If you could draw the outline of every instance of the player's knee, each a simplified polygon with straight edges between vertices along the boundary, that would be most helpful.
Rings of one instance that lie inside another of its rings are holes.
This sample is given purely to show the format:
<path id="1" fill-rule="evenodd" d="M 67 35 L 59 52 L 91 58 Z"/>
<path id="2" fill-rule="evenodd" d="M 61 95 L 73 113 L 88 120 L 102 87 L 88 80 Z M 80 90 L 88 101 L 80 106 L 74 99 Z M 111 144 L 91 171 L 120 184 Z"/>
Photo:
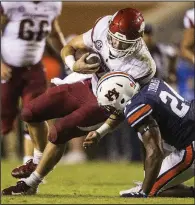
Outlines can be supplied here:
<path id="1" fill-rule="evenodd" d="M 26 122 L 33 122 L 34 121 L 32 112 L 31 111 L 29 108 L 23 108 L 21 112 L 21 119 Z"/>
<path id="2" fill-rule="evenodd" d="M 57 138 L 58 134 L 57 136 L 57 131 L 55 126 L 53 125 L 52 125 L 49 130 L 49 134 L 48 139 L 51 143 L 56 144 Z"/>
<path id="3" fill-rule="evenodd" d="M 57 126 L 53 125 L 50 127 L 48 139 L 51 143 L 58 145 L 56 144 L 64 144 L 68 141 L 70 140 L 68 133 L 68 132 L 66 133 L 65 129 L 64 131 L 59 129 L 58 128 Z"/>

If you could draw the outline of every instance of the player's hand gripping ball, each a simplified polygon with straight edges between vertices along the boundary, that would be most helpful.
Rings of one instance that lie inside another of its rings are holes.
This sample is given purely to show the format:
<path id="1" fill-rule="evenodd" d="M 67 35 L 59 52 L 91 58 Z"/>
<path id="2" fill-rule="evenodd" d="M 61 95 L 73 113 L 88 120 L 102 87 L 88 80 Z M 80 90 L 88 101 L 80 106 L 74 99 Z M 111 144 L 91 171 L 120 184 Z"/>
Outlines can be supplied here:
<path id="1" fill-rule="evenodd" d="M 90 50 L 90 51 L 86 49 L 78 49 L 75 53 L 75 60 L 79 61 L 78 62 L 76 67 L 78 72 L 86 74 L 94 73 L 99 70 L 101 61 L 101 59 L 98 53 L 94 53 L 96 52 Z"/>

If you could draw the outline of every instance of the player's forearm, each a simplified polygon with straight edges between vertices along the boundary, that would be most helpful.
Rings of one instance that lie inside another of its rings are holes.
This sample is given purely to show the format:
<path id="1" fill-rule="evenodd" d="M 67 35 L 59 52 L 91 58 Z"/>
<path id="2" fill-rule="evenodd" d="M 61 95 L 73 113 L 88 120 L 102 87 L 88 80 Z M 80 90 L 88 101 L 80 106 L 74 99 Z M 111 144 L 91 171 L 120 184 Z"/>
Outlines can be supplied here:
<path id="1" fill-rule="evenodd" d="M 46 45 L 49 53 L 50 52 L 52 55 L 57 56 L 61 58 L 60 53 L 62 47 L 58 40 L 53 40 L 55 39 L 50 37 L 48 39 L 47 37 Z"/>
<path id="2" fill-rule="evenodd" d="M 160 152 L 157 151 L 156 153 L 155 150 L 152 154 L 148 155 L 146 155 L 144 167 L 145 167 L 145 176 L 142 187 L 144 193 L 148 195 L 150 192 L 156 180 L 160 170 L 163 158 Z"/>
<path id="3" fill-rule="evenodd" d="M 78 69 L 78 66 L 75 66 L 76 63 L 74 55 L 76 50 L 78 49 L 82 49 L 87 47 L 86 46 L 83 40 L 83 35 L 81 35 L 83 34 L 79 35 L 75 37 L 65 46 L 63 48 L 61 51 L 61 57 L 62 59 L 70 69 L 71 70 L 76 72 L 80 72 L 80 69 Z M 81 64 L 83 63 L 82 61 Z"/>
<path id="4" fill-rule="evenodd" d="M 140 126 L 139 130 L 142 135 L 143 142 L 145 149 L 146 153 L 144 166 L 145 170 L 145 176 L 142 188 L 144 193 L 148 195 L 150 192 L 156 180 L 160 170 L 163 158 L 164 158 L 164 154 L 162 146 L 161 134 L 157 124 L 155 120 L 150 117 L 146 123 L 146 125 Z"/>
<path id="5" fill-rule="evenodd" d="M 61 49 L 61 54 L 60 54 L 63 61 L 69 68 L 71 71 L 74 71 L 74 65 L 76 61 L 74 56 L 75 52 L 75 49 L 71 46 L 69 44 L 65 46 L 64 46 L 62 50 Z"/>
<path id="6" fill-rule="evenodd" d="M 97 131 L 101 139 L 103 137 L 110 132 L 112 132 L 123 120 L 123 119 L 118 117 L 115 115 L 110 115 L 110 116 L 101 127 L 96 130 L 96 133 Z"/>
<path id="7" fill-rule="evenodd" d="M 74 56 L 75 51 L 78 49 L 86 48 L 86 47 L 83 40 L 83 35 L 79 35 L 75 37 L 65 46 L 63 48 L 61 51 L 61 56 L 64 61 L 65 57 L 70 56 L 68 55 L 72 55 Z"/>
<path id="8" fill-rule="evenodd" d="M 70 55 L 73 55 L 73 57 L 75 53 L 75 49 L 70 45 L 68 44 L 62 48 L 61 53 L 62 60 L 65 60 L 65 56 L 66 57 Z"/>
<path id="9" fill-rule="evenodd" d="M 58 38 L 59 41 L 63 48 L 67 43 L 63 34 L 60 27 L 57 18 L 54 22 L 54 27 L 57 34 Z"/>
<path id="10" fill-rule="evenodd" d="M 62 48 L 66 45 L 65 39 L 63 33 L 62 33 L 57 19 L 55 19 L 52 25 L 52 29 L 50 34 L 47 38 L 46 40 L 47 46 L 50 50 L 51 51 L 53 52 L 51 53 L 58 54 L 56 55 L 60 56 L 60 52 Z"/>

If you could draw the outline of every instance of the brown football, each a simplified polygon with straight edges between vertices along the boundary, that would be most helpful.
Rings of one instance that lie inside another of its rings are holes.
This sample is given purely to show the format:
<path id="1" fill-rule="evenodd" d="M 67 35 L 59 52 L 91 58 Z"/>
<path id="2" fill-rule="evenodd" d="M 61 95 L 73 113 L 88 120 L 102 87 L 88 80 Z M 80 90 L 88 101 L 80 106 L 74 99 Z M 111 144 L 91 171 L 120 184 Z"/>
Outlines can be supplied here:
<path id="1" fill-rule="evenodd" d="M 88 57 L 87 55 L 87 59 L 86 57 L 85 61 L 88 65 L 89 64 L 101 63 L 101 60 L 99 54 L 95 53 L 90 53 Z"/>
<path id="2" fill-rule="evenodd" d="M 101 60 L 99 54 L 94 52 L 94 51 L 89 50 L 85 49 L 77 49 L 75 53 L 75 60 L 76 60 L 80 59 L 82 55 L 84 55 L 86 53 L 90 53 L 85 60 L 87 64 L 101 63 Z"/>
<path id="3" fill-rule="evenodd" d="M 77 60 L 81 58 L 81 56 L 85 54 L 86 53 L 91 52 L 89 50 L 85 49 L 77 49 L 74 56 L 75 58 L 75 60 Z"/>

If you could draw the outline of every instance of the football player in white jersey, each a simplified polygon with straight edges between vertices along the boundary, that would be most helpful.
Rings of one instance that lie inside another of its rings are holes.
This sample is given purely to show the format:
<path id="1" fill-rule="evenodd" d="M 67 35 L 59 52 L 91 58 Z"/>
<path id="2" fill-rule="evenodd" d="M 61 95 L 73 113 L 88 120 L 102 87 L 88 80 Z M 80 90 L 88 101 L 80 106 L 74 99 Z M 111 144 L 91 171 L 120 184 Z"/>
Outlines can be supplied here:
<path id="1" fill-rule="evenodd" d="M 61 49 L 64 45 L 64 38 L 61 32 L 58 24 L 57 17 L 61 12 L 62 6 L 62 2 L 44 2 L 40 1 L 22 2 L 16 1 L 18 2 L 1 2 L 1 20 L 5 20 L 3 22 L 1 37 L 1 100 L 2 107 L 1 114 L 1 135 L 6 138 L 12 130 L 14 121 L 18 113 L 18 100 L 21 96 L 23 107 L 30 102 L 34 98 L 43 93 L 46 89 L 46 80 L 43 66 L 41 62 L 47 39 L 51 43 L 56 43 Z M 37 139 L 33 139 L 34 145 L 34 162 L 37 164 L 41 158 L 47 139 L 43 133 L 43 137 Z M 44 132 L 44 130 L 40 130 L 37 125 L 35 131 L 38 133 Z M 29 150 L 30 146 L 25 149 L 29 153 L 24 153 L 30 156 Z M 32 159 L 28 162 L 32 163 Z M 27 126 L 34 126 L 30 124 Z M 41 123 L 37 123 L 38 126 Z"/>
<path id="2" fill-rule="evenodd" d="M 35 194 L 39 185 L 42 180 L 53 168 L 57 163 L 63 154 L 66 142 L 74 137 L 80 137 L 86 135 L 88 131 L 93 130 L 101 125 L 108 117 L 102 108 L 99 107 L 95 96 L 95 92 L 98 80 L 102 75 L 109 71 L 116 70 L 120 70 L 126 72 L 134 77 L 139 83 L 143 85 L 149 82 L 156 72 L 156 66 L 142 38 L 144 30 L 144 19 L 142 15 L 137 9 L 127 8 L 118 11 L 112 16 L 106 16 L 98 19 L 94 27 L 87 32 L 74 38 L 62 49 L 61 54 L 62 58 L 71 70 L 80 73 L 89 74 L 93 73 L 92 79 L 87 79 L 83 81 L 70 84 L 61 85 L 50 88 L 44 93 L 37 98 L 31 101 L 31 104 L 25 106 L 22 111 L 21 118 L 26 122 L 36 124 L 38 122 L 44 122 L 49 119 L 59 118 L 50 129 L 48 136 L 49 141 L 47 145 L 41 160 L 37 167 L 33 166 L 23 165 L 18 168 L 19 172 L 22 173 L 22 180 L 15 185 L 1 191 L 3 195 L 22 194 Z M 102 60 L 100 65 L 99 63 L 91 64 L 86 64 L 85 59 L 89 54 L 84 54 L 79 60 L 75 61 L 74 56 L 76 50 L 81 48 L 92 49 L 100 54 Z M 30 127 L 31 132 L 37 134 L 37 137 L 43 137 L 43 132 L 41 135 L 35 132 L 34 127 Z M 41 123 L 42 130 L 47 130 L 46 123 Z M 120 121 L 111 119 L 117 124 Z M 27 177 L 31 171 L 33 173 Z"/>
<path id="3" fill-rule="evenodd" d="M 83 74 L 94 72 L 93 69 L 91 71 L 89 68 L 84 62 L 80 61 L 75 62 L 74 55 L 75 49 L 82 48 L 91 48 L 102 56 L 102 63 L 100 69 L 93 75 L 92 80 L 92 88 L 95 94 L 96 87 L 98 79 L 106 72 L 110 70 L 120 70 L 131 74 L 136 80 L 141 82 L 141 84 L 147 83 L 154 75 L 156 71 L 155 63 L 150 54 L 142 38 L 143 33 L 145 24 L 144 21 L 143 16 L 139 13 L 132 9 L 131 12 L 127 9 L 125 9 L 115 13 L 113 16 L 105 16 L 97 20 L 95 26 L 87 32 L 74 38 L 68 45 L 63 48 L 62 53 L 62 57 L 69 68 L 76 72 L 85 73 Z M 132 21 L 133 18 L 137 18 L 135 22 Z M 123 20 L 121 21 L 121 17 Z"/>

